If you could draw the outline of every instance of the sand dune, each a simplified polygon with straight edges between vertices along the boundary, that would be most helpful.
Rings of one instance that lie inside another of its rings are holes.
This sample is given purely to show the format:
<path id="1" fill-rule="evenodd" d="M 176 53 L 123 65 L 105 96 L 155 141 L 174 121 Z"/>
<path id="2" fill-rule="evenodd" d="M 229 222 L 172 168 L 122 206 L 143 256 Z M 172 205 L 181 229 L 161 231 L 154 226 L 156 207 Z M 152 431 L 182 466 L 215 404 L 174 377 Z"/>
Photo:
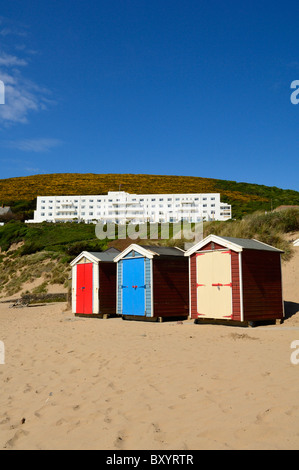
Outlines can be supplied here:
<path id="1" fill-rule="evenodd" d="M 0 449 L 124 449 L 175 450 L 216 449 L 298 449 L 299 445 L 299 366 L 291 363 L 291 343 L 299 338 L 298 289 L 298 251 L 295 258 L 284 269 L 284 283 L 285 299 L 294 314 L 281 325 L 250 329 L 213 325 L 194 325 L 191 321 L 161 323 L 127 322 L 118 318 L 106 320 L 76 318 L 60 303 L 11 310 L 8 304 L 0 304 L 0 338 L 5 344 L 5 364 L 0 366 Z"/>

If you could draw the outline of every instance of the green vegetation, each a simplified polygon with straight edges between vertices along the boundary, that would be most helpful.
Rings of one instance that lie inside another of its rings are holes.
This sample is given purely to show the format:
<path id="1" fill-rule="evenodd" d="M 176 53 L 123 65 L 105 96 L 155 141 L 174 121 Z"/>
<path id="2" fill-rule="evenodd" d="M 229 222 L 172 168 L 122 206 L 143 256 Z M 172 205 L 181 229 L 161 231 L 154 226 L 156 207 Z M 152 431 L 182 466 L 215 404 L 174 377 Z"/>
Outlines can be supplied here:
<path id="1" fill-rule="evenodd" d="M 22 247 L 17 251 L 20 256 L 27 255 L 45 250 L 51 252 L 56 252 L 63 253 L 73 258 L 79 254 L 83 249 L 87 249 L 95 251 L 103 251 L 107 246 L 107 241 L 102 241 L 96 238 L 94 225 L 81 223 L 80 224 L 72 223 L 55 224 L 43 222 L 42 224 L 24 224 L 19 221 L 11 221 L 0 228 L 0 245 L 1 251 L 6 251 L 10 248 L 12 244 L 23 242 Z"/>
<path id="2" fill-rule="evenodd" d="M 125 191 L 138 194 L 179 193 L 220 193 L 222 201 L 231 204 L 234 218 L 241 218 L 245 215 L 260 210 L 269 211 L 281 205 L 299 205 L 299 192 L 291 190 L 285 190 L 275 187 L 269 187 L 262 185 L 215 179 L 196 177 L 148 175 L 117 174 L 60 174 L 38 175 L 0 180 L 0 204 L 10 205 L 14 213 L 24 220 L 30 218 L 35 207 L 35 200 L 37 196 L 70 195 L 96 195 L 105 194 L 109 191 Z"/>
<path id="3" fill-rule="evenodd" d="M 284 235 L 287 233 L 299 231 L 299 209 L 290 209 L 280 211 L 267 213 L 259 212 L 246 216 L 241 220 L 222 222 L 207 222 L 204 226 L 204 236 L 212 234 L 231 237 L 255 239 L 273 246 L 284 251 L 283 259 L 288 260 L 292 254 L 292 246 L 285 240 Z"/>
<path id="4" fill-rule="evenodd" d="M 32 293 L 46 293 L 48 285 L 57 284 L 65 288 L 69 285 L 68 281 L 70 274 L 69 262 L 84 250 L 93 251 L 102 251 L 106 249 L 109 241 L 96 239 L 95 226 L 86 224 L 55 224 L 47 223 L 28 225 L 13 220 L 0 228 L 0 296 L 12 296 L 19 293 L 26 283 L 33 283 L 38 280 L 42 281 L 33 288 Z"/>
<path id="5" fill-rule="evenodd" d="M 95 225 L 70 223 L 64 224 L 53 224 L 49 223 L 35 224 L 24 224 L 19 221 L 12 221 L 0 228 L 0 296 L 10 296 L 19 294 L 26 284 L 32 285 L 30 293 L 45 294 L 51 284 L 59 285 L 65 289 L 69 288 L 70 269 L 69 262 L 83 251 L 103 251 L 112 245 L 122 250 L 130 243 L 155 244 L 184 247 L 185 240 L 173 238 L 166 240 L 120 240 L 109 241 L 97 239 L 95 233 Z M 288 210 L 269 212 L 259 211 L 246 216 L 239 220 L 232 220 L 224 222 L 204 222 L 204 237 L 211 234 L 241 238 L 254 238 L 284 251 L 283 259 L 288 260 L 292 255 L 292 246 L 286 239 L 286 234 L 299 231 L 299 209 L 289 209 Z M 149 235 L 149 225 L 147 229 Z"/>

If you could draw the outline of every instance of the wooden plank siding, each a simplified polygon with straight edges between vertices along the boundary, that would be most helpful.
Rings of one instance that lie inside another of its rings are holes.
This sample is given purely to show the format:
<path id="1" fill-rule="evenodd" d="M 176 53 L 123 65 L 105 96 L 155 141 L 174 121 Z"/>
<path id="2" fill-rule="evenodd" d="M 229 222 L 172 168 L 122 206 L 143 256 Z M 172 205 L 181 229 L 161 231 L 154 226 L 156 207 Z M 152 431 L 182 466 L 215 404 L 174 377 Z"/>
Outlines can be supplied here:
<path id="1" fill-rule="evenodd" d="M 123 262 L 122 260 L 117 263 L 117 314 L 121 315 L 122 313 L 122 294 L 123 274 Z"/>
<path id="2" fill-rule="evenodd" d="M 231 252 L 231 258 L 232 280 L 232 297 L 233 309 L 232 320 L 241 321 L 241 311 L 240 288 L 240 284 L 239 261 L 239 253 L 232 251 Z"/>
<path id="3" fill-rule="evenodd" d="M 99 301 L 100 313 L 103 314 L 113 315 L 116 314 L 116 264 L 112 262 L 113 263 L 99 263 Z"/>
<path id="4" fill-rule="evenodd" d="M 203 247 L 202 247 L 200 251 L 210 251 L 219 250 L 228 249 L 216 243 L 211 242 L 209 243 Z"/>
<path id="5" fill-rule="evenodd" d="M 147 258 L 145 258 L 145 283 L 146 287 L 145 292 L 145 305 L 146 315 L 147 317 L 151 317 L 152 311 L 152 296 L 151 275 L 151 269 L 152 263 L 151 265 L 151 260 Z"/>
<path id="6" fill-rule="evenodd" d="M 189 313 L 189 264 L 187 258 L 174 259 L 168 258 L 170 259 L 153 259 L 153 287 L 154 309 L 154 317 L 187 317 Z"/>
<path id="7" fill-rule="evenodd" d="M 191 275 L 190 284 L 190 300 L 191 304 L 190 309 L 191 315 L 190 315 L 192 319 L 197 319 L 198 317 L 197 304 L 197 272 L 196 257 L 196 253 L 195 253 L 191 256 L 190 261 L 190 277 Z"/>
<path id="8" fill-rule="evenodd" d="M 283 319 L 282 281 L 281 276 L 281 266 L 280 253 L 257 250 L 243 250 L 242 257 L 243 289 L 244 317 L 245 321 L 275 319 Z"/>

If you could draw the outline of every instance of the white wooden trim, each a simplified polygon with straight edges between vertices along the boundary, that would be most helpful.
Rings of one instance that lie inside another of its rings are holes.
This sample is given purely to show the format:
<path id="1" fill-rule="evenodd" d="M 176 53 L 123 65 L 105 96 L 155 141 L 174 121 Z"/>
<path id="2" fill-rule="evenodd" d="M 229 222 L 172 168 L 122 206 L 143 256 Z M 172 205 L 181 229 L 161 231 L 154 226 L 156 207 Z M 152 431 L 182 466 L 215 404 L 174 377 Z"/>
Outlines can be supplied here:
<path id="1" fill-rule="evenodd" d="M 242 263 L 242 254 L 240 251 L 239 256 L 239 276 L 240 294 L 240 303 L 241 317 L 241 321 L 244 321 L 244 310 L 243 291 L 243 282 Z"/>
<path id="2" fill-rule="evenodd" d="M 99 282 L 99 265 L 95 263 L 93 263 L 93 286 L 92 284 L 93 292 L 93 314 L 98 314 L 99 312 L 99 287 L 100 289 Z"/>
<path id="3" fill-rule="evenodd" d="M 156 254 L 156 253 L 148 249 L 146 249 L 136 244 L 132 244 L 114 258 L 114 262 L 116 262 L 116 263 L 120 260 L 126 257 L 131 251 L 135 251 L 141 255 L 150 259 L 152 259 Z"/>
<path id="4" fill-rule="evenodd" d="M 188 261 L 188 265 L 189 281 L 189 317 L 191 320 L 191 311 L 192 313 L 191 304 L 191 257 L 189 257 Z"/>
<path id="5" fill-rule="evenodd" d="M 76 312 L 77 290 L 77 268 L 78 267 L 74 266 L 72 268 L 72 311 L 75 315 Z"/>
<path id="6" fill-rule="evenodd" d="M 116 271 L 116 311 L 117 315 L 119 313 L 118 310 L 118 301 L 119 293 L 118 295 L 119 290 L 118 279 L 119 281 L 118 272 L 119 268 L 119 264 L 117 262 Z"/>
<path id="7" fill-rule="evenodd" d="M 97 265 L 100 261 L 99 259 L 95 257 L 90 253 L 86 251 L 84 251 L 78 255 L 70 264 L 72 266 L 76 265 L 84 256 L 86 258 L 93 263 L 97 263 Z"/>
<path id="8" fill-rule="evenodd" d="M 185 256 L 190 256 L 197 251 L 209 243 L 213 242 L 223 246 L 234 251 L 239 252 L 243 251 L 242 247 L 234 243 L 228 241 L 220 237 L 211 234 L 203 240 L 199 242 L 185 252 Z"/>

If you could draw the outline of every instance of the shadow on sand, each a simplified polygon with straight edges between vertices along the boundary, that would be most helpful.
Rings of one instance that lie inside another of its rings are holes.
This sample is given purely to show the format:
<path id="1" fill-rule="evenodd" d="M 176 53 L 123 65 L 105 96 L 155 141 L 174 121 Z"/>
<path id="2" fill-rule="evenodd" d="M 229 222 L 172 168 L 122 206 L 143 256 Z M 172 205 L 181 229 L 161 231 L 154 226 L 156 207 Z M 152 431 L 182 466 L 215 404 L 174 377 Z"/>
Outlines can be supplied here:
<path id="1" fill-rule="evenodd" d="M 298 313 L 299 313 L 299 303 L 288 301 L 284 301 L 285 315 L 285 319 L 291 318 L 293 316 Z"/>

